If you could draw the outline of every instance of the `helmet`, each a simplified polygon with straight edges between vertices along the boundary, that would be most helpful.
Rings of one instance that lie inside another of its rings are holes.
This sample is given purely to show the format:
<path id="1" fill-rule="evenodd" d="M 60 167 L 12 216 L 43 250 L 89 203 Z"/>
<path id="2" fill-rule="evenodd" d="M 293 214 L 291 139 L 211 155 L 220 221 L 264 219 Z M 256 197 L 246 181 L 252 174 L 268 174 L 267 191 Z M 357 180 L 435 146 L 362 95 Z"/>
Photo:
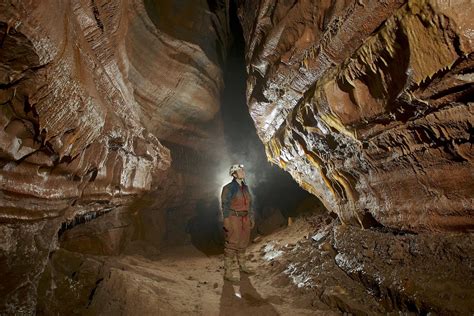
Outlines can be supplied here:
<path id="1" fill-rule="evenodd" d="M 242 164 L 235 164 L 231 166 L 229 171 L 229 175 L 231 175 L 232 176 L 234 172 L 235 172 L 244 168 L 244 165 Z"/>

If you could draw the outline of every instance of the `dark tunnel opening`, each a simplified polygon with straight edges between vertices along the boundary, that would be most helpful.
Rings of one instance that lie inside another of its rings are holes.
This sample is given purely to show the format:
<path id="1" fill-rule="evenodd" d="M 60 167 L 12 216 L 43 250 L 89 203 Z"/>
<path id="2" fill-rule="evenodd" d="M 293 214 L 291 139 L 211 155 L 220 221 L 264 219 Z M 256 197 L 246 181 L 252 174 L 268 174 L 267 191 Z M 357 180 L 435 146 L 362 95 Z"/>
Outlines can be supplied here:
<path id="1" fill-rule="evenodd" d="M 256 225 L 252 232 L 253 237 L 268 234 L 280 227 L 286 226 L 289 217 L 295 217 L 304 212 L 308 208 L 303 206 L 316 205 L 322 208 L 322 203 L 299 186 L 288 173 L 268 162 L 263 145 L 258 137 L 246 103 L 246 75 L 244 53 L 245 46 L 242 28 L 238 19 L 235 1 L 230 1 L 230 28 L 232 39 L 225 64 L 223 68 L 225 85 L 221 100 L 221 116 L 223 128 L 225 147 L 228 165 L 222 164 L 218 173 L 227 174 L 231 164 L 244 164 L 247 173 L 246 181 L 252 192 Z M 217 196 L 213 201 L 200 200 L 197 204 L 194 216 L 187 223 L 186 231 L 190 234 L 193 245 L 206 254 L 213 254 L 222 253 L 224 239 L 221 225 L 218 221 L 217 217 L 220 211 L 220 200 Z M 221 177 L 226 182 L 220 183 L 221 187 L 232 180 L 231 176 Z"/>

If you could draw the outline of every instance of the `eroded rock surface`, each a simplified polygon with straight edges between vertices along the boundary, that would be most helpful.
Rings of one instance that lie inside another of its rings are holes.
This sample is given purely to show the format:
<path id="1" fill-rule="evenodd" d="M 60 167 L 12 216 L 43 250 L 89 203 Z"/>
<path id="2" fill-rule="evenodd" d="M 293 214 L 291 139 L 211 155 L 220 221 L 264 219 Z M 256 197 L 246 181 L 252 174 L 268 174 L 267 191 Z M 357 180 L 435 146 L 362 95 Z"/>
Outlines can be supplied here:
<path id="1" fill-rule="evenodd" d="M 428 314 L 471 315 L 474 309 L 473 298 L 473 234 L 459 233 L 430 233 L 410 234 L 384 228 L 363 229 L 343 224 L 320 211 L 304 219 L 298 219 L 293 225 L 263 240 L 259 254 L 254 260 L 264 275 L 255 277 L 261 282 L 267 282 L 283 291 L 289 287 L 298 292 L 297 306 L 317 310 L 327 309 L 359 315 L 397 315 L 401 312 L 410 315 Z"/>
<path id="2" fill-rule="evenodd" d="M 124 266 L 107 267 L 107 255 L 146 253 L 154 254 L 157 245 L 168 237 L 171 244 L 188 233 L 201 227 L 195 216 L 200 204 L 207 209 L 216 187 L 203 177 L 226 162 L 214 148 L 222 147 L 222 127 L 216 115 L 223 83 L 220 65 L 225 58 L 228 38 L 228 1 L 116 0 L 55 1 L 13 0 L 0 2 L 0 314 L 82 313 L 87 309 L 116 312 L 121 307 L 108 305 L 109 294 L 127 292 L 134 273 L 124 272 Z M 314 236 L 273 250 L 285 260 L 269 262 L 269 271 L 282 282 L 295 281 L 303 294 L 314 275 L 321 278 L 308 291 L 318 294 L 311 304 L 321 310 L 359 313 L 403 311 L 453 313 L 472 313 L 472 281 L 472 234 L 413 234 L 420 231 L 473 229 L 472 210 L 474 191 L 472 137 L 473 115 L 473 19 L 470 1 L 400 0 L 374 1 L 301 1 L 238 1 L 246 44 L 249 110 L 271 161 L 290 172 L 301 185 L 316 196 L 344 222 L 377 229 L 364 230 L 336 224 L 332 217 L 322 216 Z M 154 277 L 144 266 L 143 277 L 134 280 L 132 290 Z M 140 296 L 130 295 L 123 302 L 133 311 Z M 152 279 L 149 289 L 153 291 L 158 282 Z M 148 297 L 150 304 L 161 290 Z M 283 223 L 281 216 L 273 221 Z"/>
<path id="3" fill-rule="evenodd" d="M 225 43 L 228 39 L 226 24 L 225 6 L 202 1 L 179 4 L 180 13 L 176 14 L 171 1 L 105 0 L 55 2 L 26 0 L 22 1 L 1 1 L 0 6 L 0 166 L 0 264 L 2 272 L 0 288 L 0 313 L 35 313 L 37 281 L 47 263 L 48 255 L 56 246 L 59 233 L 66 248 L 92 253 L 117 254 L 124 246 L 124 233 L 132 234 L 135 217 L 127 206 L 144 193 L 154 189 L 159 203 L 167 200 L 159 189 L 166 179 L 165 175 L 171 163 L 170 151 L 158 139 L 199 148 L 213 131 L 206 124 L 214 119 L 218 109 L 222 78 L 219 62 L 225 57 Z M 98 220 L 72 232 L 71 228 L 97 218 Z M 208 44 L 203 48 L 191 38 L 199 38 Z M 173 20 L 174 24 L 166 23 L 168 29 L 159 23 L 162 19 Z M 184 19 L 187 24 L 183 27 L 179 25 Z M 190 6 L 193 14 L 188 16 Z"/>
<path id="4" fill-rule="evenodd" d="M 474 227 L 473 206 L 474 188 L 472 130 L 474 121 L 472 73 L 474 40 L 472 31 L 474 18 L 471 1 L 426 1 L 422 0 L 358 1 L 240 1 L 239 12 L 246 40 L 247 84 L 248 106 L 259 136 L 266 146 L 268 159 L 288 171 L 302 187 L 322 199 L 328 209 L 337 213 L 343 222 L 367 227 L 379 225 L 414 231 L 433 230 L 468 230 Z"/>

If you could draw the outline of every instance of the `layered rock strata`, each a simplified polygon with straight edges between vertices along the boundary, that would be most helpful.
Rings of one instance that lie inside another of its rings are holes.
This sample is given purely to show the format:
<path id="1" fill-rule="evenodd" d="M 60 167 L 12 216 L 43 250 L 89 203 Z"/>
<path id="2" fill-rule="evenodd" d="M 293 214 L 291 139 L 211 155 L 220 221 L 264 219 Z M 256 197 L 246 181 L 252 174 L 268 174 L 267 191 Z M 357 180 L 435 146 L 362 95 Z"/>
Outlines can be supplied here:
<path id="1" fill-rule="evenodd" d="M 473 204 L 474 188 L 472 130 L 474 121 L 472 68 L 474 64 L 473 14 L 471 1 L 400 0 L 380 1 L 262 1 L 239 1 L 239 13 L 246 41 L 247 83 L 248 106 L 259 135 L 266 147 L 268 159 L 289 172 L 300 185 L 321 199 L 329 210 L 336 212 L 343 222 L 367 227 L 380 225 L 413 231 L 434 230 L 470 230 L 474 227 Z"/>
<path id="2" fill-rule="evenodd" d="M 35 313 L 37 281 L 47 262 L 48 254 L 56 248 L 58 233 L 68 248 L 83 249 L 90 253 L 115 254 L 123 248 L 123 233 L 129 233 L 134 221 L 128 205 L 145 192 L 163 185 L 165 174 L 171 163 L 170 152 L 158 139 L 199 147 L 211 133 L 205 124 L 215 118 L 218 108 L 222 77 L 218 63 L 225 53 L 222 49 L 227 38 L 225 1 L 181 3 L 181 14 L 188 27 L 179 29 L 180 20 L 175 20 L 176 34 L 167 29 L 161 30 L 152 12 L 157 5 L 161 19 L 173 19 L 174 10 L 163 10 L 173 2 L 126 0 L 58 1 L 4 1 L 0 3 L 0 264 L 2 271 L 0 289 L 0 313 Z M 99 216 L 102 222 L 74 233 L 68 230 Z M 210 43 L 204 49 L 190 39 L 190 34 Z M 191 6 L 201 15 L 190 17 L 184 14 Z M 119 216 L 108 213 L 118 208 Z M 108 230 L 122 228 L 111 234 Z M 167 197 L 157 196 L 163 202 Z"/>

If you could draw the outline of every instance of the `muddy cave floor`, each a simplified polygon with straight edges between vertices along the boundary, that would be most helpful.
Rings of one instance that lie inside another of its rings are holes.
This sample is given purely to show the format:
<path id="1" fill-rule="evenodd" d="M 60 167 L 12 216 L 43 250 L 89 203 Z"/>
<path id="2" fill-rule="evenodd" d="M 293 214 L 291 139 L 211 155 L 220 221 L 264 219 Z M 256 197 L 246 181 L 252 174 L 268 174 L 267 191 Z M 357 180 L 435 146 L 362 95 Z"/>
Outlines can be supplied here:
<path id="1" fill-rule="evenodd" d="M 63 299 L 81 302 L 70 312 L 92 315 L 330 315 L 345 312 L 356 314 L 397 314 L 401 311 L 410 314 L 425 314 L 429 312 L 445 314 L 470 314 L 474 311 L 473 266 L 473 234 L 428 235 L 424 236 L 373 230 L 362 230 L 345 227 L 327 214 L 296 219 L 291 225 L 259 239 L 248 247 L 248 260 L 256 274 L 249 276 L 243 275 L 240 283 L 231 283 L 223 280 L 223 255 L 211 249 L 207 255 L 190 244 L 167 248 L 155 253 L 142 247 L 132 248 L 124 255 L 115 257 L 84 256 L 59 250 L 54 260 L 57 290 L 65 286 L 73 290 L 73 299 L 62 293 Z M 54 307 L 46 306 L 41 314 L 54 313 Z M 76 272 L 72 267 L 71 262 L 76 262 Z"/>

